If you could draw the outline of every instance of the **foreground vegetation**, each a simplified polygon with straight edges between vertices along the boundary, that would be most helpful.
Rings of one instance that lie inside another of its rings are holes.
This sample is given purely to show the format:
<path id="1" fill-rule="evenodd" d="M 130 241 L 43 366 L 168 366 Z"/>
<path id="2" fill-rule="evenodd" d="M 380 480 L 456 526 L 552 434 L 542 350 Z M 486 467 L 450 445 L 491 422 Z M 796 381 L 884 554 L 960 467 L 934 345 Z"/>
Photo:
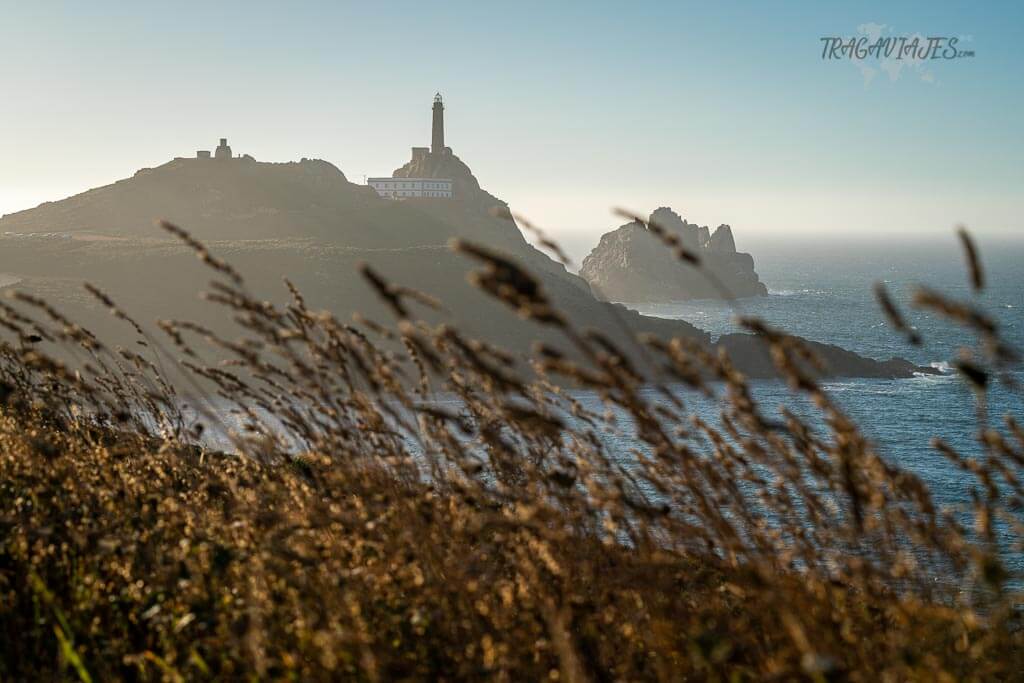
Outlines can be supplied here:
<path id="1" fill-rule="evenodd" d="M 811 398 L 815 416 L 765 415 L 727 359 L 689 342 L 643 339 L 643 349 L 619 350 L 598 333 L 573 329 L 527 272 L 483 247 L 462 243 L 453 246 L 481 264 L 472 281 L 526 318 L 561 331 L 572 353 L 539 346 L 528 367 L 501 350 L 417 320 L 415 310 L 442 305 L 365 268 L 363 273 L 396 315 L 394 327 L 362 319 L 352 325 L 308 308 L 297 290 L 284 308 L 251 299 L 239 274 L 174 225 L 165 227 L 194 248 L 216 276 L 207 298 L 233 316 L 245 336 L 230 341 L 187 321 L 161 321 L 159 337 L 146 331 L 102 291 L 88 291 L 139 334 L 137 349 L 112 349 L 39 299 L 20 293 L 0 309 L 0 589 L 0 679 L 76 677 L 82 680 L 282 679 L 725 680 L 1007 680 L 1022 675 L 1024 658 L 1014 586 L 997 539 L 1019 539 L 1024 430 L 1010 418 L 996 430 L 981 410 L 977 454 L 959 454 L 939 439 L 937 449 L 964 469 L 964 487 L 973 492 L 972 528 L 935 504 L 923 482 L 882 458 L 816 382 L 816 359 L 799 342 L 752 319 L 743 324 L 764 338 L 795 395 Z M 1018 359 L 990 318 L 968 305 L 922 290 L 916 304 L 960 321 L 979 338 L 979 348 L 957 366 L 982 400 L 991 382 L 1011 383 Z M 213 406 L 233 405 L 241 428 L 228 433 L 236 452 L 203 448 L 204 434 L 221 425 Z M 686 401 L 697 394 L 719 398 L 722 415 L 712 423 L 688 410 Z M 631 435 L 634 453 L 610 453 L 602 437 L 609 429 Z M 608 410 L 596 415 L 576 401 L 569 386 L 597 392 Z M 897 329 L 920 344 L 882 288 L 879 299 Z M 972 277 L 982 287 L 981 269 L 972 257 Z"/>

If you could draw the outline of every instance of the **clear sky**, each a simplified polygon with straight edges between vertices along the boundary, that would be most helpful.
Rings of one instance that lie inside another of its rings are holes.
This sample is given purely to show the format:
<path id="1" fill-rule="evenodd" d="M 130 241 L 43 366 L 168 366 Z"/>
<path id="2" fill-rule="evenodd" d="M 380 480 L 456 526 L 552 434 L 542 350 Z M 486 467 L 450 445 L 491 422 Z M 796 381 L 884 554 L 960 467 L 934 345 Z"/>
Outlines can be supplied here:
<path id="1" fill-rule="evenodd" d="M 740 242 L 813 233 L 824 236 L 948 234 L 954 222 L 965 222 L 981 234 L 1024 235 L 1024 3 L 922 3 L 516 2 L 281 2 L 63 3 L 0 1 L 0 214 L 128 177 L 137 169 L 213 147 L 225 135 L 236 151 L 274 162 L 314 156 L 332 161 L 353 181 L 388 173 L 408 160 L 410 146 L 429 144 L 429 108 L 435 90 L 446 97 L 447 141 L 489 190 L 578 249 L 619 222 L 607 209 L 615 204 L 643 211 L 669 204 L 693 222 L 732 225 Z M 873 23 L 885 35 L 956 36 L 975 57 L 904 65 L 822 60 L 821 36 L 863 36 Z"/>

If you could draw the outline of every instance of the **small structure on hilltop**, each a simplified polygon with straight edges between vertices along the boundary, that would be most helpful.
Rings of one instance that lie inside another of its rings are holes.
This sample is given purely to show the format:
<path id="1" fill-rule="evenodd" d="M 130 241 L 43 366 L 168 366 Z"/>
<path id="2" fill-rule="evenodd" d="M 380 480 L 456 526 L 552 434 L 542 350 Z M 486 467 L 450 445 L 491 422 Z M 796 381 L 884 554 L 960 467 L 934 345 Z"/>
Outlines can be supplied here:
<path id="1" fill-rule="evenodd" d="M 398 200 L 417 198 L 453 199 L 453 178 L 434 177 L 401 177 L 397 174 L 392 177 L 372 177 L 367 179 L 367 184 L 371 187 L 383 198 Z M 435 172 L 444 166 L 443 161 L 446 157 L 450 161 L 453 156 L 451 148 L 445 146 L 444 133 L 444 107 L 441 93 L 436 93 L 432 107 L 432 131 L 430 147 L 413 146 L 410 165 L 430 172 Z"/>
<path id="2" fill-rule="evenodd" d="M 228 146 L 226 138 L 221 138 L 220 143 L 216 149 L 214 155 L 216 159 L 232 159 L 232 151 L 230 146 Z"/>
<path id="3" fill-rule="evenodd" d="M 212 156 L 219 160 L 229 160 L 234 158 L 231 147 L 227 144 L 227 138 L 220 138 L 219 143 Z M 196 153 L 196 159 L 205 160 L 211 159 L 211 153 L 209 150 L 198 150 Z"/>

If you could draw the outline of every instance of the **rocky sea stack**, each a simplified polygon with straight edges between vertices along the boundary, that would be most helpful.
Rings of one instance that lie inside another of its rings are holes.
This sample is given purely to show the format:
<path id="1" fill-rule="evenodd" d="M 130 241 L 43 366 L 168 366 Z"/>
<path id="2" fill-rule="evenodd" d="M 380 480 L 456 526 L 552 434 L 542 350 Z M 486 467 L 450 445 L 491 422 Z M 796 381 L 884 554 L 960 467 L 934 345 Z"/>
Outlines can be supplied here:
<path id="1" fill-rule="evenodd" d="M 689 223 L 668 207 L 661 207 L 651 214 L 648 221 L 679 237 L 682 247 L 700 256 L 700 268 L 679 260 L 642 222 L 632 221 L 602 236 L 599 243 L 583 261 L 580 274 L 590 285 L 595 296 L 605 300 L 629 303 L 660 303 L 692 299 L 767 296 L 767 288 L 758 278 L 751 254 L 737 252 L 731 226 L 722 224 L 712 233 L 708 227 Z"/>

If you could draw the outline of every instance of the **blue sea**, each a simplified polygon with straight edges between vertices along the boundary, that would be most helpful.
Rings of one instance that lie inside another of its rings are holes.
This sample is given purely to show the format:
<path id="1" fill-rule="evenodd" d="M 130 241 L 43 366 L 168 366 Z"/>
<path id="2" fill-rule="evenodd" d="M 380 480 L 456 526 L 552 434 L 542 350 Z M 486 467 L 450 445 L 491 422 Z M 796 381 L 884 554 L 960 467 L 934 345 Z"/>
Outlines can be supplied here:
<path id="1" fill-rule="evenodd" d="M 923 284 L 958 300 L 968 301 L 984 310 L 997 320 L 1005 340 L 1018 349 L 1024 349 L 1024 243 L 979 243 L 988 286 L 977 296 L 970 286 L 965 260 L 953 235 L 946 242 L 926 245 L 882 244 L 761 245 L 754 253 L 757 272 L 770 291 L 769 297 L 744 299 L 736 303 L 742 314 L 756 316 L 775 327 L 817 341 L 833 343 L 873 358 L 884 359 L 896 356 L 949 371 L 961 347 L 976 347 L 974 333 L 948 322 L 937 314 L 912 307 L 914 289 Z M 828 382 L 825 388 L 861 426 L 885 457 L 925 479 L 940 505 L 961 509 L 967 507 L 972 480 L 929 445 L 932 437 L 940 436 L 966 456 L 978 456 L 983 452 L 977 441 L 979 415 L 975 394 L 956 373 L 939 376 L 924 375 L 904 380 L 845 380 Z M 696 300 L 668 304 L 632 305 L 646 315 L 686 320 L 716 336 L 737 330 L 735 307 L 723 301 Z M 883 280 L 908 321 L 923 336 L 924 346 L 912 347 L 889 326 L 874 297 L 872 285 Z M 987 423 L 1005 432 L 1003 416 L 1009 414 L 1024 423 L 1024 403 L 1020 394 L 996 384 L 987 396 Z M 776 405 L 793 402 L 793 396 L 778 382 L 758 381 L 753 391 L 768 415 Z M 1021 553 L 1012 553 L 1015 570 L 1024 569 Z M 1024 380 L 1019 370 L 1014 377 Z"/>

